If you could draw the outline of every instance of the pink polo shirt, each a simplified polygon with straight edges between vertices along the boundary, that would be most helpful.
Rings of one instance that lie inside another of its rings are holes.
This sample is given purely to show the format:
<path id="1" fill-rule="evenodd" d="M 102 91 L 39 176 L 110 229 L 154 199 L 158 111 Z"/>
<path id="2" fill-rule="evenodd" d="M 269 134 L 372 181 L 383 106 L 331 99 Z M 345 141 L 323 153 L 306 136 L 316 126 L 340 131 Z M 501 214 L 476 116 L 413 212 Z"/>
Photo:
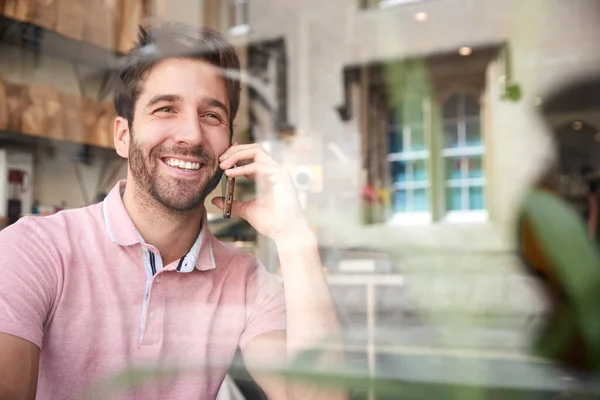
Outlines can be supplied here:
<path id="1" fill-rule="evenodd" d="M 237 348 L 242 348 L 257 336 L 270 331 L 285 329 L 285 303 L 281 285 L 260 263 L 242 251 L 213 237 L 207 227 L 206 218 L 197 241 L 182 259 L 163 267 L 157 248 L 144 242 L 125 210 L 121 197 L 124 182 L 119 182 L 103 202 L 80 209 L 64 211 L 48 217 L 26 217 L 0 232 L 0 331 L 26 339 L 41 349 L 37 399 L 80 399 L 101 380 L 126 368 L 137 366 L 150 367 L 158 365 L 184 371 L 152 381 L 139 388 L 110 395 L 110 399 L 214 399 Z"/>

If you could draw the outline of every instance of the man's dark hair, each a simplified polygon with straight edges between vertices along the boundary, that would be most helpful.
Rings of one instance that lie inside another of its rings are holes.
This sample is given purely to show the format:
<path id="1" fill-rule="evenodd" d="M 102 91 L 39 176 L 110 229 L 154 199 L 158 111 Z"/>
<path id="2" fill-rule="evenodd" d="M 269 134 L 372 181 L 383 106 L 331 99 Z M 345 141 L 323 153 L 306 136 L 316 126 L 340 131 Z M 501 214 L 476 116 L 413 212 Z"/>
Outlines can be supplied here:
<path id="1" fill-rule="evenodd" d="M 202 28 L 197 29 L 178 23 L 169 23 L 147 31 L 140 26 L 138 40 L 134 46 L 124 57 L 115 82 L 113 102 L 118 115 L 128 120 L 130 130 L 133 123 L 135 106 L 141 89 L 141 85 L 152 67 L 162 60 L 169 58 L 191 58 L 205 61 L 224 70 L 239 74 L 240 64 L 238 56 L 233 46 L 219 33 L 213 30 Z M 240 90 L 240 82 L 239 77 L 224 76 L 230 106 L 229 115 L 230 134 L 233 132 L 233 121 L 239 108 Z"/>

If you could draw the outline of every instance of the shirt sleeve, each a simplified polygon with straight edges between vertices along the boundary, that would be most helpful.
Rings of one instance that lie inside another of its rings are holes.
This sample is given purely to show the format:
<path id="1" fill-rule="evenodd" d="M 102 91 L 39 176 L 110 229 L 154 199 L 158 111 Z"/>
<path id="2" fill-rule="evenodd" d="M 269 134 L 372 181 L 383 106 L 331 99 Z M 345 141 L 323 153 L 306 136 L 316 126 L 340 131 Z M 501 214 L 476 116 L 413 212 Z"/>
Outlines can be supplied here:
<path id="1" fill-rule="evenodd" d="M 286 314 L 285 301 L 283 287 L 275 275 L 268 272 L 262 263 L 257 262 L 251 273 L 247 284 L 246 293 L 246 324 L 241 336 L 239 345 L 242 350 L 253 339 L 260 335 L 271 331 L 286 330 Z"/>
<path id="2" fill-rule="evenodd" d="M 26 217 L 0 231 L 0 332 L 16 336 L 31 342 L 41 349 L 43 334 L 44 324 L 53 306 L 58 287 L 57 258 L 56 250 L 46 237 L 39 226 L 33 222 L 31 218 Z"/>

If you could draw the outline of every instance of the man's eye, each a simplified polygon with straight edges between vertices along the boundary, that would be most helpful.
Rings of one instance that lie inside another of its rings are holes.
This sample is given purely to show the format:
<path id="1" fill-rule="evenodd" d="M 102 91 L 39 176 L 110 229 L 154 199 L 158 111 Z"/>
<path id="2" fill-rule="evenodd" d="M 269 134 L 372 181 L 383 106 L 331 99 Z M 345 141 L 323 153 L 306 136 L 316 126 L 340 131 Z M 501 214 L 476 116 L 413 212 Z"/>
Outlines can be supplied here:
<path id="1" fill-rule="evenodd" d="M 173 111 L 172 107 L 168 106 L 164 106 L 166 107 L 162 107 L 155 110 L 155 112 L 173 112 Z"/>
<path id="2" fill-rule="evenodd" d="M 206 114 L 207 117 L 217 119 L 217 120 L 221 120 L 220 116 L 216 114 L 212 113 L 208 113 L 210 114 Z"/>
<path id="3" fill-rule="evenodd" d="M 218 124 L 222 123 L 222 119 L 218 114 L 214 113 L 206 113 L 208 114 L 204 114 L 203 117 L 204 119 L 208 119 L 209 122 L 213 124 Z"/>

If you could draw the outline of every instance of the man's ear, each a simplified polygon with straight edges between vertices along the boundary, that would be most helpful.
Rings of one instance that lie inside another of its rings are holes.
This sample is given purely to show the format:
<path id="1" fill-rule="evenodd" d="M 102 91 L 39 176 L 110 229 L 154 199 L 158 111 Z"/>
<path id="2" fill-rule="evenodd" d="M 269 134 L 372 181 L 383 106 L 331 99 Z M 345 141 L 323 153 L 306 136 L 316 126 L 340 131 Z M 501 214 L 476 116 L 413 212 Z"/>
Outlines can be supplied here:
<path id="1" fill-rule="evenodd" d="M 129 152 L 129 146 L 131 138 L 129 127 L 128 120 L 122 117 L 117 117 L 115 121 L 114 132 L 114 144 L 118 155 L 126 159 L 128 158 Z"/>

